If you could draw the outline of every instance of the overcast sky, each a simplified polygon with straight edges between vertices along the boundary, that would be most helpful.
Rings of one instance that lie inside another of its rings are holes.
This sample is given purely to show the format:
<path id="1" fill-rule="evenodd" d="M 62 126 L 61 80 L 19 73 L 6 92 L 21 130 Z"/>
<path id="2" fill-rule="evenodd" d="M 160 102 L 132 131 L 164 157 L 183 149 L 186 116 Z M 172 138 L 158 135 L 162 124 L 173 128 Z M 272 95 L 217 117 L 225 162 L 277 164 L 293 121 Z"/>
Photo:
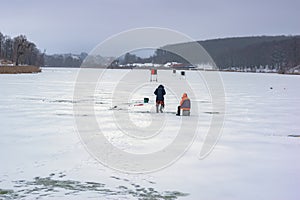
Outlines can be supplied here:
<path id="1" fill-rule="evenodd" d="M 228 37 L 266 35 L 300 35 L 300 19 L 299 15 L 300 1 L 296 0 L 205 0 L 207 1 L 198 0 L 91 0 L 0 0 L 0 31 L 4 34 L 9 35 L 13 37 L 20 34 L 25 34 L 29 40 L 34 42 L 41 50 L 46 49 L 48 54 L 74 52 L 72 53 L 88 52 L 94 48 L 97 44 L 109 37 L 122 31 L 134 28 L 147 27 L 159 27 L 173 29 L 183 33 L 197 40 L 201 40 Z"/>

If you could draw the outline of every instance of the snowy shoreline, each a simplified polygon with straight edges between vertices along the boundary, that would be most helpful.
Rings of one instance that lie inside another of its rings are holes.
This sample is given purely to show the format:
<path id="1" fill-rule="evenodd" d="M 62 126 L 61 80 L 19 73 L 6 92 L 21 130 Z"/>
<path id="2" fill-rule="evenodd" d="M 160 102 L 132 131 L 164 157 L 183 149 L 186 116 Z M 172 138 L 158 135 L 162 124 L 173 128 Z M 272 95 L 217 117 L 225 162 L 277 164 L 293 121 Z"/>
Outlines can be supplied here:
<path id="1" fill-rule="evenodd" d="M 104 70 L 133 70 L 131 69 L 138 70 L 149 70 L 153 69 L 162 70 L 168 70 L 173 71 L 171 70 L 182 71 L 191 71 L 210 72 L 224 72 L 241 73 L 245 73 L 264 74 L 271 74 L 290 75 L 300 75 L 300 73 L 296 72 L 292 73 L 284 72 L 286 73 L 281 73 L 274 71 L 246 71 L 234 70 L 230 70 L 222 69 L 224 70 L 207 69 L 187 68 L 168 68 L 161 66 L 163 67 L 156 67 L 152 68 L 146 67 L 111 67 L 113 68 L 107 67 L 91 67 L 87 68 L 75 67 L 56 67 L 48 66 L 44 66 L 41 68 L 50 69 L 54 68 L 61 69 L 92 69 L 97 70 L 95 69 Z"/>

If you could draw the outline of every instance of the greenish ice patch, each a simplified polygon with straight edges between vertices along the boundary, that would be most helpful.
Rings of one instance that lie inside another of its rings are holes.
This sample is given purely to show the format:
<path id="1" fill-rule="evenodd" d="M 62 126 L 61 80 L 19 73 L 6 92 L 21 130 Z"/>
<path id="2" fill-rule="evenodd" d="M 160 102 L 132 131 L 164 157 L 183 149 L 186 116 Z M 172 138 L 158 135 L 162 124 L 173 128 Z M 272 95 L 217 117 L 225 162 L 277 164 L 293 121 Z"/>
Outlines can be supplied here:
<path id="1" fill-rule="evenodd" d="M 127 179 L 120 178 L 115 176 L 109 177 L 115 181 L 120 182 L 117 187 L 111 188 L 107 187 L 106 184 L 102 183 L 88 181 L 84 182 L 72 180 L 63 180 L 64 175 L 60 173 L 56 177 L 56 174 L 52 173 L 47 177 L 35 177 L 34 179 L 29 181 L 25 180 L 21 180 L 13 181 L 14 187 L 12 190 L 0 189 L 0 199 L 39 199 L 47 197 L 60 196 L 64 197 L 68 196 L 84 194 L 84 193 L 89 192 L 90 196 L 96 197 L 101 196 L 108 196 L 127 197 L 135 199 L 140 199 L 144 200 L 151 199 L 155 200 L 158 199 L 164 200 L 163 199 L 171 200 L 176 199 L 180 197 L 188 196 L 188 194 L 183 192 L 175 191 L 158 191 L 152 187 L 144 187 L 141 185 L 134 183 Z M 155 184 L 153 181 L 151 184 Z"/>

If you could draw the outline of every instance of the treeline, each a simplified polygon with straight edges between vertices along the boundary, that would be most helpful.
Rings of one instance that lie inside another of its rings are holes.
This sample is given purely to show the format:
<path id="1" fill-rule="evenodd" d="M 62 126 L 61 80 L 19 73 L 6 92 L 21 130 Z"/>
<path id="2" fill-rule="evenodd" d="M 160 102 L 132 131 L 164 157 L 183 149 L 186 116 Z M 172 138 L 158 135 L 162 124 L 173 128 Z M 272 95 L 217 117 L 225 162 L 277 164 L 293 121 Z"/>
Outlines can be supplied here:
<path id="1" fill-rule="evenodd" d="M 232 38 L 218 39 L 202 41 L 197 41 L 209 54 L 215 63 L 217 68 L 222 69 L 249 69 L 266 68 L 284 72 L 296 66 L 300 65 L 300 36 L 261 36 L 257 37 L 250 37 Z M 187 60 L 172 52 L 185 52 L 193 62 L 192 64 L 205 64 L 210 61 L 203 55 L 199 55 L 198 51 L 193 51 L 195 48 L 195 43 L 182 43 L 180 44 L 176 44 L 168 45 L 156 50 L 153 56 L 146 58 L 141 58 L 133 54 L 128 53 L 123 57 L 116 60 L 112 65 L 120 64 L 125 65 L 135 63 L 149 63 L 164 64 L 168 62 L 176 62 L 191 65 Z"/>
<path id="2" fill-rule="evenodd" d="M 83 61 L 87 56 L 89 54 L 85 53 L 78 54 L 80 55 L 68 53 L 70 54 L 59 54 L 49 55 L 45 55 L 44 60 L 45 58 L 45 65 L 43 66 L 50 67 L 80 67 Z"/>
<path id="3" fill-rule="evenodd" d="M 210 55 L 219 69 L 240 68 L 248 68 L 267 67 L 270 69 L 276 69 L 279 71 L 286 71 L 296 66 L 300 65 L 300 36 L 261 36 L 259 37 L 251 37 L 231 38 L 208 40 L 199 42 Z M 166 51 L 161 50 L 155 55 L 155 59 L 162 63 L 165 62 L 175 61 L 180 62 L 187 62 L 184 59 L 177 55 Z M 168 45 L 168 48 L 172 47 L 172 49 L 189 49 L 194 44 L 190 43 L 186 43 L 182 44 Z M 194 61 L 200 64 L 202 61 L 200 56 L 191 52 Z"/>
<path id="4" fill-rule="evenodd" d="M 44 53 L 41 52 L 33 42 L 27 40 L 26 36 L 24 35 L 20 35 L 16 37 L 12 38 L 10 36 L 4 35 L 0 32 L 0 59 L 2 63 L 11 63 L 18 66 L 19 64 L 26 65 L 43 66 L 44 64 Z"/>
<path id="5" fill-rule="evenodd" d="M 279 72 L 285 72 L 295 67 L 300 65 L 300 36 L 259 36 L 255 37 L 247 37 L 231 38 L 207 40 L 198 42 L 209 54 L 212 58 L 217 68 L 222 70 L 231 69 L 236 70 L 243 69 L 252 70 L 264 68 L 273 69 Z M 117 68 L 136 63 L 147 63 L 160 64 L 162 65 L 169 62 L 175 62 L 187 65 L 192 65 L 187 60 L 167 50 L 175 50 L 175 52 L 185 52 L 193 62 L 193 64 L 206 64 L 211 61 L 201 54 L 200 56 L 198 51 L 194 51 L 195 43 L 183 43 L 179 44 L 168 45 L 156 50 L 154 54 L 146 58 L 142 58 L 131 52 L 127 53 L 119 58 L 103 57 L 100 55 L 95 56 L 82 53 L 78 55 L 74 54 L 45 55 L 45 66 L 56 67 L 79 67 L 84 60 L 84 67 L 106 67 Z"/>
<path id="6" fill-rule="evenodd" d="M 67 54 L 63 54 L 45 55 L 45 67 L 73 67 L 78 68 L 76 67 L 91 68 L 105 68 L 109 66 L 113 62 L 115 58 L 109 57 L 103 57 L 99 55 L 88 55 L 87 53 L 83 52 L 80 54 L 73 54 L 69 53 Z"/>
<path id="7" fill-rule="evenodd" d="M 240 67 L 238 68 L 248 67 L 252 68 L 260 66 L 267 66 L 272 69 L 277 69 L 280 71 L 285 71 L 296 66 L 300 65 L 300 36 L 281 36 L 269 37 L 263 36 L 265 37 L 259 37 L 237 38 L 219 40 L 209 41 L 200 42 L 203 46 L 210 54 L 213 58 L 217 65 L 222 69 L 232 67 Z"/>
<path id="8" fill-rule="evenodd" d="M 185 64 L 190 65 L 186 60 L 179 56 L 169 51 L 164 50 L 160 49 L 156 49 L 154 53 L 154 55 L 144 58 L 142 58 L 138 56 L 133 53 L 126 53 L 125 55 L 118 57 L 120 58 L 115 59 L 110 63 L 109 68 L 126 68 L 126 66 L 131 68 L 133 64 L 134 65 L 138 63 L 141 64 L 149 63 L 156 64 L 160 64 L 162 65 L 168 62 L 176 62 Z"/>

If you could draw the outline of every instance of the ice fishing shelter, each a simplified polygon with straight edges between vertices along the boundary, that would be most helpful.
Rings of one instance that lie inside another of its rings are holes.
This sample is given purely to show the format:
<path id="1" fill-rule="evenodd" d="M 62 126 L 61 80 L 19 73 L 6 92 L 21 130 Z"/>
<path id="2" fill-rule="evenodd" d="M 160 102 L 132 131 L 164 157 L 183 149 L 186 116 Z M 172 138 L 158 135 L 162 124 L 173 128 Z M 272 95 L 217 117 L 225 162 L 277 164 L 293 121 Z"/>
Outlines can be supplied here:
<path id="1" fill-rule="evenodd" d="M 176 71 L 177 70 L 173 69 L 173 75 L 176 76 Z"/>
<path id="2" fill-rule="evenodd" d="M 181 78 L 186 79 L 185 75 L 185 71 L 181 71 L 180 75 L 181 73 Z"/>
<path id="3" fill-rule="evenodd" d="M 151 69 L 150 80 L 150 82 L 155 81 L 157 82 L 158 81 L 157 78 L 158 74 L 157 73 L 157 69 Z"/>

